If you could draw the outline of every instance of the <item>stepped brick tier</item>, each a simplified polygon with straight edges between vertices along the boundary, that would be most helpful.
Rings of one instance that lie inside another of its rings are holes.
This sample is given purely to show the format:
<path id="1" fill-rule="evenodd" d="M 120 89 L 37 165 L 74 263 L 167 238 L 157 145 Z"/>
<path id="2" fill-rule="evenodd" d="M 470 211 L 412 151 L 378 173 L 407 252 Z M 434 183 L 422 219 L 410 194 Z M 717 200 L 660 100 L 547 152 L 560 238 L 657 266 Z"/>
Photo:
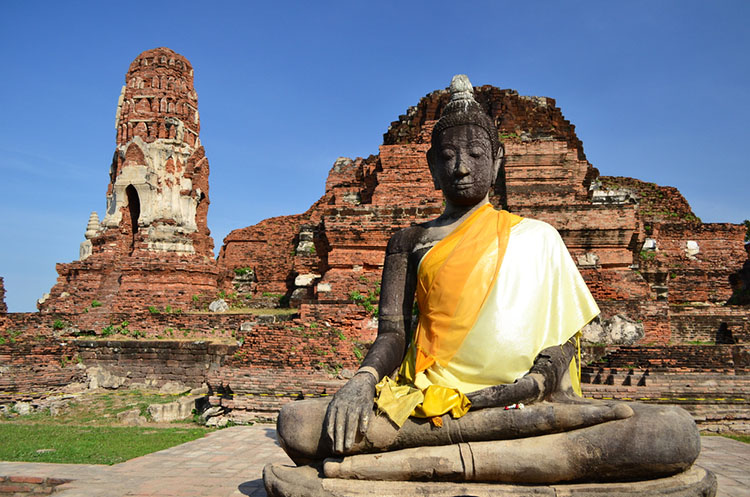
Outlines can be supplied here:
<path id="1" fill-rule="evenodd" d="M 475 88 L 476 98 L 497 121 L 506 156 L 507 192 L 496 192 L 493 202 L 521 215 L 546 221 L 558 229 L 607 319 L 618 314 L 642 323 L 646 333 L 642 341 L 665 343 L 690 339 L 696 334 L 712 340 L 723 322 L 735 336 L 748 337 L 750 324 L 723 304 L 733 295 L 728 276 L 740 269 L 746 257 L 743 247 L 744 228 L 738 224 L 702 224 L 678 190 L 624 177 L 602 177 L 585 158 L 581 141 L 552 98 L 519 96 L 515 91 L 485 86 Z M 391 125 L 377 156 L 356 159 L 338 158 L 329 173 L 324 195 L 304 214 L 273 218 L 227 235 L 218 262 L 229 268 L 253 268 L 256 293 L 285 293 L 294 305 L 299 303 L 303 319 L 359 329 L 363 339 L 372 338 L 376 329 L 366 305 L 375 303 L 387 239 L 398 229 L 436 216 L 441 211 L 442 197 L 433 186 L 425 156 L 433 126 L 448 100 L 448 91 L 440 90 L 429 94 Z M 705 306 L 694 315 L 682 309 L 683 305 Z M 360 303 L 360 312 L 351 314 L 351 303 Z"/>
<path id="2" fill-rule="evenodd" d="M 678 346 L 627 346 L 610 348 L 604 357 L 582 368 L 582 387 L 586 396 L 597 398 L 609 398 L 650 402 L 676 404 L 690 412 L 701 430 L 705 432 L 723 432 L 750 433 L 750 350 L 747 345 L 682 345 Z"/>
<path id="3" fill-rule="evenodd" d="M 200 127 L 197 98 L 193 85 L 193 70 L 187 59 L 167 48 L 158 48 L 141 53 L 131 64 L 119 99 L 116 116 L 116 148 L 110 171 L 110 181 L 107 191 L 107 210 L 101 222 L 94 211 L 89 219 L 79 261 L 57 265 L 59 278 L 49 295 L 38 304 L 41 312 L 83 312 L 86 308 L 99 306 L 108 311 L 143 311 L 149 306 L 186 305 L 193 295 L 203 292 L 215 292 L 219 271 L 213 259 L 213 242 L 207 225 L 209 164 L 199 138 Z"/>

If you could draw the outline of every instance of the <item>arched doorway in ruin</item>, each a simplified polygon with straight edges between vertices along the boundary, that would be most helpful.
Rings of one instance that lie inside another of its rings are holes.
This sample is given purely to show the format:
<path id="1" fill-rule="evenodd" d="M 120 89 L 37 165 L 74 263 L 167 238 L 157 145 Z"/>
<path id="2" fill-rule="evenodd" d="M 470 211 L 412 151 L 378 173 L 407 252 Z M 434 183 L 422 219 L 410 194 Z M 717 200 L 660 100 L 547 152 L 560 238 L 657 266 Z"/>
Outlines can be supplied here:
<path id="1" fill-rule="evenodd" d="M 129 250 L 129 255 L 133 254 L 135 247 L 135 242 L 138 229 L 138 221 L 140 214 L 140 200 L 136 189 L 133 185 L 129 185 L 125 191 L 128 202 L 128 206 L 129 220 L 126 220 L 127 225 L 130 229 L 131 235 Z"/>

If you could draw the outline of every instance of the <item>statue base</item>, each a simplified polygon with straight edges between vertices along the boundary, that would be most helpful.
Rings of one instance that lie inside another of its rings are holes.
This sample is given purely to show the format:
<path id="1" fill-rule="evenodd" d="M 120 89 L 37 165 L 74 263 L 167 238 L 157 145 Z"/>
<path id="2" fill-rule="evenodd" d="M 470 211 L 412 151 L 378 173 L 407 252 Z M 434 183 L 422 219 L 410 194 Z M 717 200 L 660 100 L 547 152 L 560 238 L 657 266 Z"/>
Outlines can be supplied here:
<path id="1" fill-rule="evenodd" d="M 321 469 L 314 466 L 303 466 L 297 467 L 279 464 L 270 464 L 265 467 L 263 473 L 264 484 L 269 497 L 403 497 L 408 496 L 441 497 L 469 496 L 476 497 L 629 497 L 658 496 L 681 497 L 715 497 L 717 485 L 716 477 L 708 470 L 695 466 L 684 472 L 670 477 L 643 481 L 609 483 L 530 485 L 495 483 L 473 483 L 355 480 L 322 477 Z"/>

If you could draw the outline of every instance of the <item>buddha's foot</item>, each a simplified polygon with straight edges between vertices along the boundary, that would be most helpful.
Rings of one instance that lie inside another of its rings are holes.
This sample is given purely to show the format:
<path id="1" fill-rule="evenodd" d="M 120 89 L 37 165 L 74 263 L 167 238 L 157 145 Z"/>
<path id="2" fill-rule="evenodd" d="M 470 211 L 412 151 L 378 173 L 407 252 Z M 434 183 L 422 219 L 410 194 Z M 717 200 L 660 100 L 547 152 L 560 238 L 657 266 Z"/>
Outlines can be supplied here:
<path id="1" fill-rule="evenodd" d="M 265 466 L 263 475 L 266 491 L 270 497 L 399 497 L 412 496 L 435 497 L 451 497 L 463 495 L 478 497 L 633 497 L 655 496 L 684 497 L 714 497 L 716 493 L 716 479 L 713 474 L 702 468 L 694 466 L 684 472 L 669 477 L 650 480 L 615 483 L 589 483 L 534 485 L 519 485 L 495 483 L 471 483 L 428 481 L 395 481 L 351 480 L 323 477 L 321 465 L 296 467 L 277 464 Z"/>

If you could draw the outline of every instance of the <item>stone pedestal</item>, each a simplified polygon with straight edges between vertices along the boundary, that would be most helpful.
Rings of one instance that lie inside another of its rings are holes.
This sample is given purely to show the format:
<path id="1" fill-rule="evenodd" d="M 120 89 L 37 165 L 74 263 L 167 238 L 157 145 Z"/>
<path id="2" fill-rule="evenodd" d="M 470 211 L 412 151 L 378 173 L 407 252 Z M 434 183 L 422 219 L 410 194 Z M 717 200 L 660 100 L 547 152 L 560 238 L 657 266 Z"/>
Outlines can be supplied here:
<path id="1" fill-rule="evenodd" d="M 672 477 L 644 481 L 589 484 L 513 485 L 508 484 L 398 481 L 349 480 L 323 477 L 319 468 L 312 466 L 295 467 L 281 464 L 266 465 L 263 474 L 265 487 L 269 497 L 404 497 L 409 496 L 442 497 L 467 496 L 476 497 L 571 497 L 575 496 L 604 497 L 668 496 L 673 497 L 715 497 L 718 482 L 711 472 L 697 466 Z"/>

